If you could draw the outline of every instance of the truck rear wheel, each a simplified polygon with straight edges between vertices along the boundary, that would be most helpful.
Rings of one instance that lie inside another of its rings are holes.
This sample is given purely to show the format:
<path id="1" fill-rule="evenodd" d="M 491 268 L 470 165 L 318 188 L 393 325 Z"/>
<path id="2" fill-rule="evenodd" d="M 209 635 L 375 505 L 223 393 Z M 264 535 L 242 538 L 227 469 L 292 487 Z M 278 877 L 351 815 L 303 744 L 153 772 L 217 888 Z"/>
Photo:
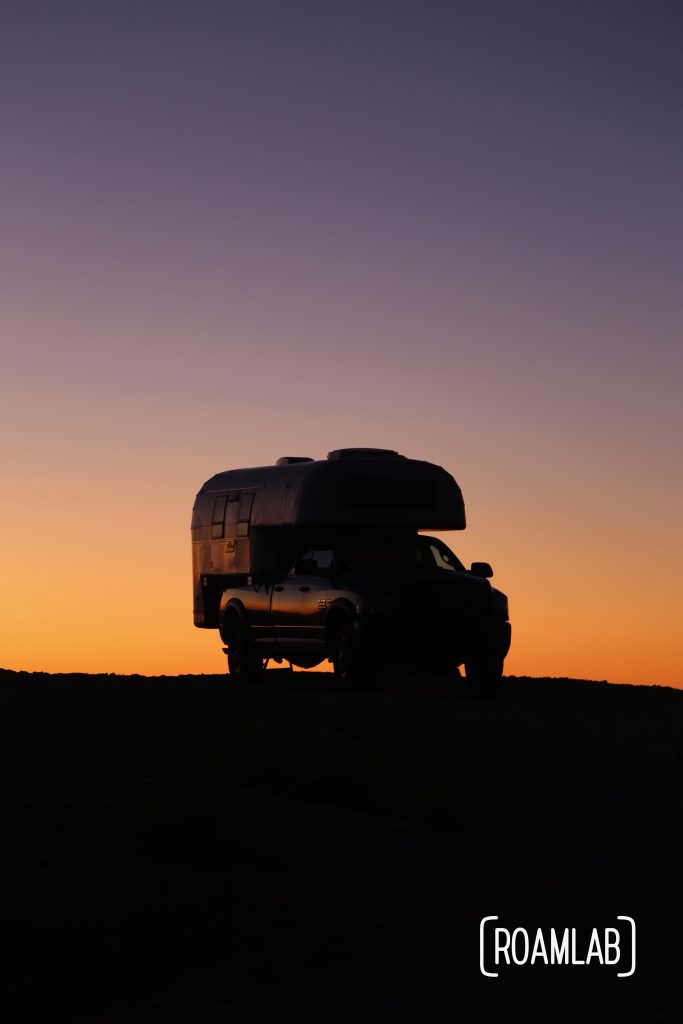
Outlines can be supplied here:
<path id="1" fill-rule="evenodd" d="M 467 680 L 477 693 L 492 695 L 499 689 L 503 674 L 503 658 L 488 656 L 479 656 L 468 660 L 465 664 L 465 671 Z"/>
<path id="2" fill-rule="evenodd" d="M 263 669 L 263 663 L 256 655 L 248 629 L 245 625 L 236 619 L 232 619 L 225 629 L 228 651 L 227 657 L 230 676 L 238 681 L 259 679 Z"/>

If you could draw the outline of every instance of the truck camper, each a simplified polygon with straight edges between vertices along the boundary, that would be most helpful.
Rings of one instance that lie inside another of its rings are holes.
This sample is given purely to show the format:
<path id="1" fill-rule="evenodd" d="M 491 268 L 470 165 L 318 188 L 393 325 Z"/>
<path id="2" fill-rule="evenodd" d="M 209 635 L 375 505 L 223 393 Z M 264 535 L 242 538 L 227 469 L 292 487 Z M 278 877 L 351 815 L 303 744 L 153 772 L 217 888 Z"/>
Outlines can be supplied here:
<path id="1" fill-rule="evenodd" d="M 200 628 L 218 628 L 226 646 L 230 675 L 246 678 L 258 676 L 269 659 L 309 668 L 329 658 L 338 676 L 347 683 L 368 682 L 377 664 L 412 661 L 456 670 L 460 663 L 480 688 L 493 688 L 500 677 L 511 637 L 506 598 L 489 585 L 490 565 L 476 562 L 468 571 L 444 543 L 421 532 L 465 529 L 464 501 L 457 482 L 441 467 L 384 449 L 354 448 L 334 450 L 323 460 L 292 456 L 279 458 L 275 465 L 224 471 L 205 482 L 196 497 L 192 519 L 194 622 Z"/>

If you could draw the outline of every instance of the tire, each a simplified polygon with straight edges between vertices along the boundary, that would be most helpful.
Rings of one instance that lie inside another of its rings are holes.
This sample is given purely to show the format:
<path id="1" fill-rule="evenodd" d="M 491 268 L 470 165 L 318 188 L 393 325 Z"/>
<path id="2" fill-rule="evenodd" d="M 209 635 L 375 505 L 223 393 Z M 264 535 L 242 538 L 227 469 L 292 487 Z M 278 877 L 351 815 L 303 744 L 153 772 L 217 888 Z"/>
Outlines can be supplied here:
<path id="1" fill-rule="evenodd" d="M 484 695 L 493 695 L 498 691 L 503 675 L 503 658 L 488 656 L 480 656 L 471 659 L 465 663 L 465 671 L 467 680 L 471 685 L 475 692 Z"/>
<path id="2" fill-rule="evenodd" d="M 340 620 L 333 627 L 330 644 L 330 654 L 335 676 L 342 685 L 350 689 L 366 689 L 368 684 L 368 667 L 361 654 L 356 636 L 351 623 L 347 620 Z"/>
<path id="3" fill-rule="evenodd" d="M 256 656 L 248 629 L 244 624 L 234 617 L 225 629 L 228 651 L 228 666 L 230 676 L 237 681 L 254 681 L 261 676 L 263 668 L 263 662 Z"/>

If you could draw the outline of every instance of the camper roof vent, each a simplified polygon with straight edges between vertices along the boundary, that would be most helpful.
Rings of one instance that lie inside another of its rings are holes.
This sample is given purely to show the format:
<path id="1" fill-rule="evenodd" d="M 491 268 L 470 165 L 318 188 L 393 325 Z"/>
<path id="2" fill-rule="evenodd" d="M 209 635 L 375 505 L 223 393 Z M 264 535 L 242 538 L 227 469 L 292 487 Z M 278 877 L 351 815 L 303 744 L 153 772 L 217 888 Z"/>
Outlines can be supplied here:
<path id="1" fill-rule="evenodd" d="M 392 458 L 392 459 L 405 457 L 393 450 L 373 448 L 346 448 L 330 451 L 327 456 L 328 460 L 360 459 L 373 458 L 383 459 Z"/>
<path id="2" fill-rule="evenodd" d="M 315 461 L 312 458 L 306 457 L 285 456 L 277 459 L 276 466 L 284 466 Z"/>

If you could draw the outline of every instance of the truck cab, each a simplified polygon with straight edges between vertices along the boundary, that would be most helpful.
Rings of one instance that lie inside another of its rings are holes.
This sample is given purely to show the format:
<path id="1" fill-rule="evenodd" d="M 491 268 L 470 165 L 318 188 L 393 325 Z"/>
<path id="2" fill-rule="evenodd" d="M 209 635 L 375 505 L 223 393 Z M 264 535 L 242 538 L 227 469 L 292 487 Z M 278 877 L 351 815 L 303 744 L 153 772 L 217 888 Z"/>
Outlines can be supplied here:
<path id="1" fill-rule="evenodd" d="M 284 660 L 301 667 L 310 668 L 329 658 L 340 680 L 347 685 L 367 683 L 388 663 L 409 664 L 429 670 L 455 671 L 461 663 L 480 689 L 493 689 L 500 679 L 511 638 L 506 597 L 487 582 L 490 568 L 481 563 L 468 571 L 442 540 L 428 535 L 368 533 L 341 533 L 290 553 L 286 570 L 272 580 L 242 584 L 225 590 L 221 601 L 221 634 L 227 646 L 231 674 L 256 677 L 268 659 Z"/>

